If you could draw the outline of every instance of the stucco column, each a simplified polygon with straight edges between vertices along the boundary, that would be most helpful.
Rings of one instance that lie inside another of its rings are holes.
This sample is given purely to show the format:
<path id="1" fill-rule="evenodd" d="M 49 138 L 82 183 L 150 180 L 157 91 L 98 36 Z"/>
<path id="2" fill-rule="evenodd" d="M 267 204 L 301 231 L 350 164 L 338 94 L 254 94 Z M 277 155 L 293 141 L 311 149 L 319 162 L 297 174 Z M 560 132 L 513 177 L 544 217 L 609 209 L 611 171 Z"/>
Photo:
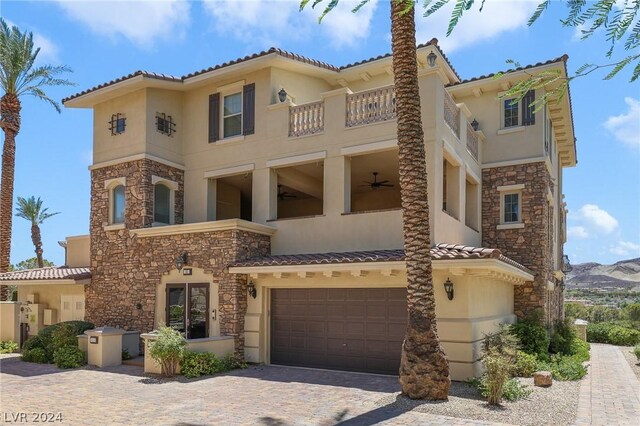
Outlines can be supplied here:
<path id="1" fill-rule="evenodd" d="M 268 220 L 277 218 L 277 176 L 275 171 L 269 168 L 254 170 L 253 177 L 252 188 L 253 206 L 252 221 L 258 223 L 266 223 Z"/>
<path id="2" fill-rule="evenodd" d="M 326 216 L 333 215 L 339 215 L 350 211 L 351 203 L 351 159 L 343 156 L 325 158 L 324 167 L 324 213 Z"/>

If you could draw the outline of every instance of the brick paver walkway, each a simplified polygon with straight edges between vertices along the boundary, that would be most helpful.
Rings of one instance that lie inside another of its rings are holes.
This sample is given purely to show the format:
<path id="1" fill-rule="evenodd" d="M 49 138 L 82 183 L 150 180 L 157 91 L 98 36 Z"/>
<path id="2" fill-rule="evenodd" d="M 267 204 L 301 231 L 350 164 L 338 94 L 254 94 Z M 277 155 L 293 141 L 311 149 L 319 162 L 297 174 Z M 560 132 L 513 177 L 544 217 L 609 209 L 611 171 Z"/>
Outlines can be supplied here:
<path id="1" fill-rule="evenodd" d="M 260 366 L 200 380 L 177 379 L 168 381 L 144 376 L 140 367 L 126 365 L 99 370 L 91 367 L 67 371 L 58 370 L 55 366 L 24 363 L 14 356 L 0 358 L 0 423 L 19 423 L 10 418 L 24 412 L 32 424 L 33 412 L 62 413 L 64 425 L 134 425 L 143 424 L 166 425 L 263 425 L 267 426 L 320 425 L 476 425 L 489 423 L 428 414 L 403 408 L 397 404 L 381 405 L 377 402 L 400 391 L 396 377 L 269 366 Z M 614 346 L 593 344 L 590 372 L 581 385 L 577 425 L 640 425 L 640 384 L 618 348 Z"/>
<path id="2" fill-rule="evenodd" d="M 183 378 L 168 381 L 144 376 L 140 367 L 124 365 L 100 370 L 90 367 L 62 372 L 53 366 L 21 362 L 17 356 L 0 360 L 0 425 L 11 420 L 1 417 L 25 413 L 42 412 L 62 413 L 65 425 L 254 425 L 277 426 L 308 425 L 328 426 L 338 424 L 345 425 L 480 425 L 488 423 L 416 412 L 400 408 L 395 404 L 380 406 L 375 402 L 400 390 L 397 377 L 268 366 L 260 366 L 199 380 L 187 380 Z"/>
<path id="3" fill-rule="evenodd" d="M 591 344 L 591 357 L 589 373 L 581 385 L 576 425 L 640 425 L 640 383 L 618 347 L 604 344 Z"/>

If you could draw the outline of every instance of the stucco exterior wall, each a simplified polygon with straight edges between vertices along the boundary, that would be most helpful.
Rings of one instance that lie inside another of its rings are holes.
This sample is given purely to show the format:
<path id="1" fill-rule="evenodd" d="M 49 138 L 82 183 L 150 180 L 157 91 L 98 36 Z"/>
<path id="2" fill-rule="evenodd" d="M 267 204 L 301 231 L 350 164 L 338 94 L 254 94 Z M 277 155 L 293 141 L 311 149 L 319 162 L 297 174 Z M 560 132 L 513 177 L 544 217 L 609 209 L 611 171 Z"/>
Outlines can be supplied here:
<path id="1" fill-rule="evenodd" d="M 61 308 L 61 295 L 83 296 L 84 292 L 84 285 L 66 285 L 44 284 L 42 285 L 23 285 L 17 286 L 18 292 L 18 301 L 22 303 L 26 303 L 30 294 L 38 294 L 38 303 L 41 304 L 46 305 L 46 309 L 52 309 L 56 310 L 57 322 L 60 322 Z"/>
<path id="2" fill-rule="evenodd" d="M 66 266 L 73 267 L 85 267 L 90 265 L 90 235 L 83 235 L 81 236 L 66 237 Z"/>
<path id="3" fill-rule="evenodd" d="M 445 271 L 435 269 L 433 275 L 438 335 L 449 360 L 452 380 L 460 380 L 479 375 L 483 369 L 480 362 L 482 340 L 487 333 L 498 331 L 499 324 L 514 322 L 513 305 L 514 288 L 512 284 L 486 277 L 468 276 L 454 276 Z M 270 362 L 270 288 L 363 288 L 406 287 L 406 275 L 403 271 L 396 276 L 386 276 L 375 272 L 363 277 L 354 277 L 347 273 L 334 277 L 326 277 L 316 273 L 313 277 L 301 279 L 294 275 L 287 278 L 277 278 L 272 275 L 266 274 L 252 280 L 257 288 L 257 299 L 249 298 L 245 322 L 245 356 L 248 362 Z M 448 277 L 454 284 L 454 300 L 448 300 L 443 284 Z"/>

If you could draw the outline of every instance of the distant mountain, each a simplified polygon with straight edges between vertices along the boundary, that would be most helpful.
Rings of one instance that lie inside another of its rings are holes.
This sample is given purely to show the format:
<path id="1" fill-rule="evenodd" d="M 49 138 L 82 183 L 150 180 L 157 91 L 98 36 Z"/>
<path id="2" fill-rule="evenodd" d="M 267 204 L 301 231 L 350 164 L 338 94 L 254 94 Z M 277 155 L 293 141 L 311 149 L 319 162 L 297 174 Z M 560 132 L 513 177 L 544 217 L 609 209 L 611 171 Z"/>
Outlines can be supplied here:
<path id="1" fill-rule="evenodd" d="M 640 290 L 640 258 L 636 258 L 617 262 L 612 265 L 603 265 L 592 262 L 573 265 L 573 270 L 567 274 L 566 284 L 571 288 L 606 287 L 612 287 Z"/>

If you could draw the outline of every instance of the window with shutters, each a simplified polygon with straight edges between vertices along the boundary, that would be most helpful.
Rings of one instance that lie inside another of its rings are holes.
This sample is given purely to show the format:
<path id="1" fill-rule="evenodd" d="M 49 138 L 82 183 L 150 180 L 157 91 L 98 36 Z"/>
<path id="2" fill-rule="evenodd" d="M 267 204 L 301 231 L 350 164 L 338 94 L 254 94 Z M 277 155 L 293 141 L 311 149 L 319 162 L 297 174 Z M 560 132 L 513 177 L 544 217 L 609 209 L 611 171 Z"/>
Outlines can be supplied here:
<path id="1" fill-rule="evenodd" d="M 535 90 L 531 90 L 518 102 L 516 98 L 502 99 L 501 112 L 502 121 L 501 125 L 504 129 L 513 127 L 535 125 L 535 105 L 532 104 L 535 100 Z"/>
<path id="2" fill-rule="evenodd" d="M 244 81 L 219 88 L 219 92 L 209 95 L 209 142 L 211 143 L 226 139 L 231 139 L 235 140 L 239 137 L 252 134 L 254 133 L 255 110 L 255 83 L 244 85 Z"/>

